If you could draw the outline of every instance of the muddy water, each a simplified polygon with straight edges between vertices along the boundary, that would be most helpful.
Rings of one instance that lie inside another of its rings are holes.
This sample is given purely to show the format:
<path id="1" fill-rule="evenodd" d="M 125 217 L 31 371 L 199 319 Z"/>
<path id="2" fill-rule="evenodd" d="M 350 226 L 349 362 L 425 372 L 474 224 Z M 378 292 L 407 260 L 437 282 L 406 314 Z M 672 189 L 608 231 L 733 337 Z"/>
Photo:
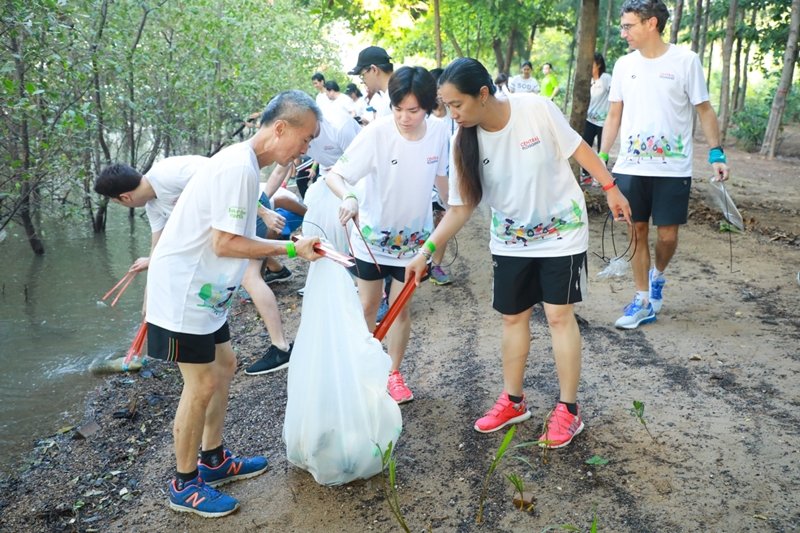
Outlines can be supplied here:
<path id="1" fill-rule="evenodd" d="M 19 226 L 6 227 L 6 237 L 0 244 L 0 421 L 0 474 L 6 474 L 20 466 L 25 454 L 39 439 L 55 433 L 60 428 L 80 423 L 83 416 L 83 400 L 87 392 L 101 382 L 87 370 L 93 359 L 126 351 L 139 323 L 145 276 L 140 274 L 128 288 L 114 309 L 99 302 L 104 293 L 120 279 L 134 260 L 148 252 L 150 233 L 146 218 L 137 215 L 130 220 L 127 209 L 112 204 L 106 235 L 94 236 L 81 220 L 44 225 L 46 255 L 34 257 Z"/>

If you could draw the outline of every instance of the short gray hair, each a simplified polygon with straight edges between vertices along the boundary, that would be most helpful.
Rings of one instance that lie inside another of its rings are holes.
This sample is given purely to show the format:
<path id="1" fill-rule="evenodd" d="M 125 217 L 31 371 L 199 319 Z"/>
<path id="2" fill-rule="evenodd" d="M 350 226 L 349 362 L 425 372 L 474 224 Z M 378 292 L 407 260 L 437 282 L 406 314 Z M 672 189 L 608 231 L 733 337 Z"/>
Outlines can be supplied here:
<path id="1" fill-rule="evenodd" d="M 260 122 L 260 126 L 268 125 L 280 119 L 284 120 L 293 126 L 298 126 L 301 122 L 301 117 L 310 110 L 315 114 L 317 121 L 322 121 L 322 112 L 313 99 L 305 92 L 298 90 L 289 90 L 280 93 L 270 100 L 261 116 Z"/>

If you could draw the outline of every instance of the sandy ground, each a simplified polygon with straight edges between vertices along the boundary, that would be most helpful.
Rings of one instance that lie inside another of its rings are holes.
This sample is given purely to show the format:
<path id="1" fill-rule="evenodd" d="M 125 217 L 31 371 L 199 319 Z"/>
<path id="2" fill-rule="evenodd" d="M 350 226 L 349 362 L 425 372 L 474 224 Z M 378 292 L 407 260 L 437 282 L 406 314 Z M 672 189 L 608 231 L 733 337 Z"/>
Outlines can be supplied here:
<path id="1" fill-rule="evenodd" d="M 501 388 L 499 315 L 491 309 L 491 271 L 487 246 L 487 212 L 478 213 L 458 236 L 459 257 L 451 268 L 454 284 L 443 288 L 426 283 L 413 299 L 414 327 L 403 370 L 417 398 L 401 408 L 405 427 L 397 447 L 397 494 L 402 512 L 411 531 L 534 531 L 570 525 L 588 532 L 595 517 L 599 532 L 798 531 L 800 522 L 800 478 L 798 438 L 800 431 L 800 321 L 797 314 L 800 261 L 800 190 L 796 185 L 796 160 L 763 161 L 752 155 L 728 150 L 735 177 L 729 189 L 748 223 L 748 232 L 732 236 L 733 260 L 731 264 L 728 234 L 718 232 L 718 216 L 703 203 L 707 165 L 697 161 L 690 223 L 681 231 L 679 249 L 669 269 L 663 309 L 656 323 L 631 331 L 617 331 L 612 324 L 632 295 L 631 276 L 614 282 L 595 278 L 605 264 L 591 254 L 589 298 L 577 307 L 583 338 L 583 371 L 579 396 L 587 429 L 569 447 L 543 454 L 536 448 L 513 448 L 500 465 L 489 483 L 482 526 L 475 524 L 482 480 L 504 433 L 477 434 L 471 424 L 491 406 Z M 381 476 L 339 487 L 319 487 L 309 474 L 288 464 L 280 437 L 286 396 L 286 372 L 255 378 L 237 372 L 231 393 L 226 444 L 240 454 L 267 453 L 272 465 L 265 475 L 224 487 L 243 504 L 239 513 L 217 521 L 171 512 L 166 505 L 166 482 L 171 472 L 171 419 L 179 393 L 175 371 L 163 365 L 152 366 L 153 376 L 114 376 L 88 402 L 84 419 L 97 419 L 102 429 L 87 440 L 70 440 L 67 435 L 42 440 L 34 455 L 37 467 L 2 484 L 0 528 L 4 531 L 400 531 L 383 495 Z M 519 426 L 514 444 L 535 440 L 558 391 L 548 333 L 541 309 L 532 318 L 532 343 L 525 384 L 533 419 Z M 237 306 L 232 328 L 243 367 L 269 345 L 251 304 Z M 275 287 L 290 332 L 297 331 L 304 267 L 295 262 L 296 277 Z M 533 513 L 513 508 L 514 489 L 505 474 L 517 473 L 536 499 Z M 592 214 L 590 252 L 601 252 L 603 215 Z M 133 397 L 139 399 L 136 417 L 129 420 L 110 417 Z M 648 432 L 630 412 L 634 400 L 644 402 Z M 595 455 L 609 461 L 603 466 L 585 463 Z M 617 247 L 626 239 L 617 232 Z"/>

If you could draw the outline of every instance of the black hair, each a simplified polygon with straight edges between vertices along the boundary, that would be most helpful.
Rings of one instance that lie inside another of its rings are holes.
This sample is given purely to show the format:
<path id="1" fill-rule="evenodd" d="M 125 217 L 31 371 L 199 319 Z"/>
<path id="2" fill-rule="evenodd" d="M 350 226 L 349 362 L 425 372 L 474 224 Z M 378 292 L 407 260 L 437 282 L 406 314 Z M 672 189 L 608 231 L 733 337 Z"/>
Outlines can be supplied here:
<path id="1" fill-rule="evenodd" d="M 495 85 L 506 84 L 508 83 L 509 78 L 507 74 L 500 72 L 494 80 Z"/>
<path id="2" fill-rule="evenodd" d="M 112 198 L 117 198 L 122 194 L 135 190 L 141 182 L 142 174 L 129 165 L 117 163 L 104 168 L 96 179 L 94 185 L 94 191 L 98 194 Z"/>
<path id="3" fill-rule="evenodd" d="M 337 82 L 332 80 L 324 83 L 324 88 L 327 90 L 332 90 L 336 92 L 340 92 L 340 88 Z"/>
<path id="4" fill-rule="evenodd" d="M 345 89 L 345 93 L 349 95 L 356 94 L 357 97 L 360 98 L 363 96 L 362 93 L 354 83 L 349 83 Z"/>
<path id="5" fill-rule="evenodd" d="M 413 94 L 416 98 L 421 108 L 425 110 L 429 115 L 436 106 L 436 102 L 437 94 L 436 83 L 432 75 L 424 67 L 410 67 L 404 66 L 393 73 L 388 82 L 388 92 L 391 104 L 394 107 L 399 106 L 403 99 L 409 94 Z"/>
<path id="6" fill-rule="evenodd" d="M 594 55 L 594 61 L 598 66 L 599 73 L 602 74 L 606 72 L 606 65 L 605 60 L 602 54 L 598 52 L 597 51 Z"/>
<path id="7" fill-rule="evenodd" d="M 532 69 L 533 67 L 531 62 L 529 61 L 525 61 L 521 64 L 521 68 L 523 68 L 526 66 L 530 67 Z"/>
<path id="8" fill-rule="evenodd" d="M 322 121 L 322 114 L 315 102 L 307 93 L 299 90 L 289 90 L 280 93 L 271 100 L 262 114 L 259 125 L 262 126 L 271 124 L 280 119 L 284 120 L 293 126 L 297 126 L 301 124 L 301 116 L 307 112 L 313 111 L 318 121 Z"/>
<path id="9" fill-rule="evenodd" d="M 545 65 L 549 67 L 551 71 L 552 69 L 553 71 L 553 67 L 551 63 L 547 62 L 542 65 L 545 66 Z"/>
<path id="10" fill-rule="evenodd" d="M 478 206 L 482 197 L 482 185 L 480 179 L 480 157 L 476 125 L 471 127 L 460 127 L 456 136 L 453 153 L 453 157 L 459 177 L 458 187 L 461 196 L 468 206 Z M 447 66 L 439 79 L 439 87 L 450 82 L 460 93 L 475 97 L 479 96 L 482 88 L 487 87 L 490 95 L 494 95 L 497 90 L 488 71 L 480 62 L 472 58 L 461 57 L 455 60 Z"/>
<path id="11" fill-rule="evenodd" d="M 434 80 L 438 82 L 439 77 L 440 77 L 444 70 L 444 69 L 438 67 L 430 70 L 429 69 L 429 73 L 433 76 Z"/>
<path id="12" fill-rule="evenodd" d="M 394 70 L 393 64 L 391 63 L 387 63 L 383 64 L 377 64 L 373 65 L 375 66 L 382 71 L 388 74 L 392 74 Z"/>
<path id="13" fill-rule="evenodd" d="M 319 72 L 316 72 L 312 75 L 311 80 L 314 81 L 319 81 L 324 83 L 325 82 L 325 78 L 323 74 Z"/>
<path id="14" fill-rule="evenodd" d="M 657 17 L 657 29 L 659 33 L 663 33 L 670 14 L 668 9 L 662 0 L 626 0 L 622 5 L 620 13 L 622 16 L 626 13 L 634 13 L 643 21 L 647 20 L 653 17 Z"/>

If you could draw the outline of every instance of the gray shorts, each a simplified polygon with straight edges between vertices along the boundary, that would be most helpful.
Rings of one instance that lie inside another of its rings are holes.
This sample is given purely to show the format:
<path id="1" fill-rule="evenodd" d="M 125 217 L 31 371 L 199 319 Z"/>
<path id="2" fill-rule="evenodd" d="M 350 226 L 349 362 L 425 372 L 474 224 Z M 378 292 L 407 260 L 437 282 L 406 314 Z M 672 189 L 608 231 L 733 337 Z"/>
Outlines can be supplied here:
<path id="1" fill-rule="evenodd" d="M 689 197 L 691 186 L 691 177 L 678 178 L 674 177 L 660 177 L 638 176 L 614 173 L 619 189 L 629 202 L 632 212 L 633 222 L 648 222 L 651 218 L 655 226 L 679 225 L 687 223 Z"/>

